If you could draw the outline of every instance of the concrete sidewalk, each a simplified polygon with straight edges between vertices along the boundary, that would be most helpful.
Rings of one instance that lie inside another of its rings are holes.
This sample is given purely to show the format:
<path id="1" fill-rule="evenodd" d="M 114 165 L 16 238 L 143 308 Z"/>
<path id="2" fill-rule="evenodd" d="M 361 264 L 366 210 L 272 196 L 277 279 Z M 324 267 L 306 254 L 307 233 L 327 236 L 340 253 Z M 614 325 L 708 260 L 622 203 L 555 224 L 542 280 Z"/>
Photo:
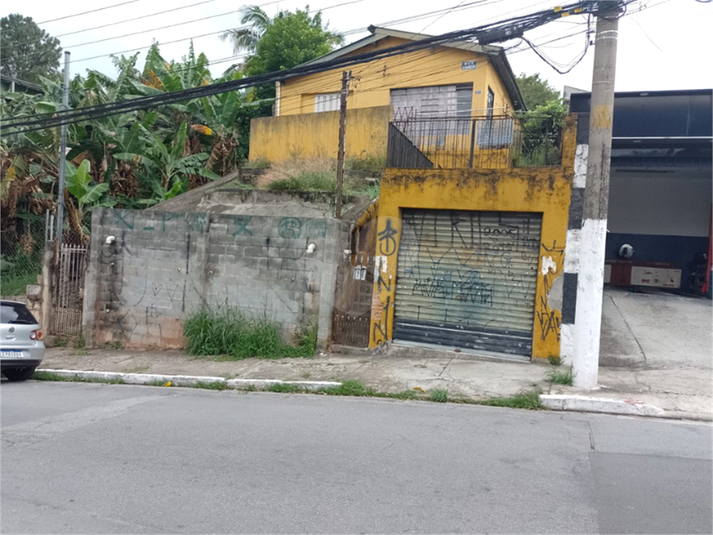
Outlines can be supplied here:
<path id="1" fill-rule="evenodd" d="M 562 395 L 577 402 L 568 406 L 570 410 L 656 415 L 668 417 L 713 420 L 710 369 L 707 374 L 696 368 L 647 369 L 635 370 L 620 367 L 600 368 L 600 389 L 593 391 L 581 391 L 568 387 L 550 384 L 545 378 L 551 366 L 540 363 L 525 363 L 477 359 L 447 352 L 437 358 L 410 356 L 401 351 L 398 356 L 387 356 L 358 351 L 350 354 L 322 354 L 310 359 L 218 361 L 193 357 L 179 351 L 76 350 L 56 348 L 48 350 L 41 369 L 99 371 L 129 373 L 291 381 L 333 381 L 358 380 L 367 386 L 383 392 L 396 392 L 416 388 L 425 390 L 446 389 L 450 395 L 463 396 L 473 399 L 511 396 L 519 392 L 540 388 L 544 394 Z M 631 402 L 643 402 L 657 407 L 662 411 L 637 412 Z M 619 406 L 612 409 L 609 399 L 619 401 Z M 590 401 L 581 403 L 578 396 L 586 396 Z"/>
<path id="2" fill-rule="evenodd" d="M 599 389 L 582 392 L 571 387 L 550 384 L 546 379 L 550 367 L 547 363 L 503 361 L 448 351 L 434 351 L 396 346 L 386 355 L 365 350 L 347 350 L 343 353 L 322 354 L 310 359 L 298 359 L 226 361 L 192 357 L 180 351 L 73 350 L 56 348 L 48 350 L 41 369 L 94 371 L 182 376 L 219 377 L 227 379 L 295 381 L 332 381 L 359 380 L 366 386 L 382 392 L 396 392 L 416 388 L 425 390 L 446 389 L 451 396 L 463 396 L 473 399 L 511 396 L 519 392 L 540 389 L 545 396 L 563 396 L 546 399 L 546 406 L 553 408 L 713 420 L 711 333 L 713 310 L 710 300 L 658 292 L 636 292 L 607 288 L 604 293 L 599 379 Z"/>

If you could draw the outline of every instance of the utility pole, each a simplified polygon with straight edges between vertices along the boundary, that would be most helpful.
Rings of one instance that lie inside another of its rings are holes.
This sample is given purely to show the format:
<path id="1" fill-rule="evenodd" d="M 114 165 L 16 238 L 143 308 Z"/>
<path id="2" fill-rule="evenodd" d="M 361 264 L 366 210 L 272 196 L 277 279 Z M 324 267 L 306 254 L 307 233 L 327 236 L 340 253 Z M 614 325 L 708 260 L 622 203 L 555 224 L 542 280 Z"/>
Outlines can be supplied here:
<path id="1" fill-rule="evenodd" d="M 343 180 L 345 152 L 345 140 L 346 118 L 348 89 L 349 81 L 351 77 L 351 72 L 343 71 L 342 80 L 342 86 L 340 96 L 339 140 L 338 145 L 337 171 L 336 190 L 336 201 L 335 216 L 337 219 L 341 218 Z"/>
<path id="2" fill-rule="evenodd" d="M 57 213 L 57 251 L 58 257 L 61 253 L 64 204 L 65 190 L 65 172 L 66 162 L 67 132 L 68 124 L 64 121 L 61 126 L 61 138 L 59 158 L 59 177 L 58 190 Z M 68 110 L 69 74 L 70 52 L 65 50 L 64 55 L 65 61 L 63 91 L 62 100 L 63 110 Z"/>
<path id="3" fill-rule="evenodd" d="M 605 255 L 607 225 L 615 76 L 619 10 L 618 1 L 604 0 L 598 5 L 592 89 L 590 106 L 589 147 L 581 232 L 579 268 L 577 287 L 573 365 L 573 383 L 574 387 L 590 389 L 596 387 L 598 375 Z"/>

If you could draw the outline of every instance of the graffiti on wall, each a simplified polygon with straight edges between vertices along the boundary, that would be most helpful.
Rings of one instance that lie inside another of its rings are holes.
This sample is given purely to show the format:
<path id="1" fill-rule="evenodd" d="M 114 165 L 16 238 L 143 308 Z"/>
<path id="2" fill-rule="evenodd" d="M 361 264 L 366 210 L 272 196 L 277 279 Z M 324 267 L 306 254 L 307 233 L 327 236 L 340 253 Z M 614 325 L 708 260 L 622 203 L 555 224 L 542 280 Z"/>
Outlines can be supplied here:
<path id="1" fill-rule="evenodd" d="M 219 307 L 221 299 L 225 299 L 225 305 L 248 309 L 258 307 L 253 296 L 245 299 L 233 286 L 217 293 L 214 287 L 216 280 L 225 274 L 225 262 L 231 262 L 231 255 L 223 253 L 230 244 L 244 247 L 234 250 L 241 252 L 249 247 L 255 250 L 246 255 L 264 255 L 267 266 L 273 261 L 277 271 L 288 265 L 295 269 L 294 261 L 306 253 L 304 242 L 294 243 L 289 238 L 313 239 L 327 237 L 327 219 L 285 217 L 281 218 L 241 215 L 213 215 L 201 213 L 143 212 L 127 210 L 107 211 L 105 223 L 112 227 L 111 233 L 117 235 L 115 245 L 102 250 L 103 262 L 113 267 L 112 272 L 102 274 L 103 287 L 107 290 L 105 325 L 98 336 L 110 336 L 113 331 L 128 344 L 162 343 L 178 346 L 182 344 L 181 318 L 201 303 Z M 270 247 L 270 238 L 277 235 L 284 239 L 273 242 L 280 252 L 270 255 L 253 240 L 245 239 L 257 235 Z M 282 307 L 297 316 L 302 312 L 288 299 L 282 299 L 277 290 L 271 288 Z M 201 243 L 202 255 L 196 256 L 196 243 Z M 228 258 L 208 261 L 205 255 Z M 197 235 L 211 238 L 198 241 Z M 258 266 L 256 259 L 250 266 Z M 303 304 L 301 297 L 296 304 Z"/>
<path id="2" fill-rule="evenodd" d="M 375 268 L 374 297 L 372 301 L 372 315 L 370 342 L 371 346 L 379 346 L 388 340 L 390 320 L 393 313 L 393 307 L 395 288 L 394 282 L 395 274 L 389 266 L 395 266 L 395 261 L 389 262 L 389 258 L 397 252 L 401 226 L 399 218 L 383 217 L 378 219 L 377 236 L 377 251 L 378 255 L 375 259 Z"/>
<path id="3" fill-rule="evenodd" d="M 152 233 L 166 233 L 175 228 L 175 240 L 184 238 L 177 233 L 182 231 L 192 233 L 203 234 L 208 233 L 212 219 L 208 213 L 191 213 L 183 214 L 168 212 L 154 213 L 145 226 L 135 227 L 136 213 L 132 211 L 112 210 L 112 225 L 133 231 L 142 231 Z M 283 238 L 325 238 L 327 233 L 327 219 L 284 217 L 277 221 L 277 234 Z M 250 226 L 254 216 L 240 215 L 221 215 L 220 222 L 228 221 L 231 227 L 230 235 L 235 237 L 242 236 L 253 236 L 253 230 Z M 170 230 L 166 224 L 170 221 L 174 221 L 173 225 Z M 141 219 L 145 221 L 145 215 L 141 213 Z"/>
<path id="4" fill-rule="evenodd" d="M 544 243 L 541 245 L 543 253 L 541 257 L 542 294 L 538 296 L 535 313 L 536 325 L 539 329 L 541 341 L 553 338 L 560 342 L 561 311 L 564 256 L 564 246 L 558 246 L 556 241 L 549 246 Z"/>

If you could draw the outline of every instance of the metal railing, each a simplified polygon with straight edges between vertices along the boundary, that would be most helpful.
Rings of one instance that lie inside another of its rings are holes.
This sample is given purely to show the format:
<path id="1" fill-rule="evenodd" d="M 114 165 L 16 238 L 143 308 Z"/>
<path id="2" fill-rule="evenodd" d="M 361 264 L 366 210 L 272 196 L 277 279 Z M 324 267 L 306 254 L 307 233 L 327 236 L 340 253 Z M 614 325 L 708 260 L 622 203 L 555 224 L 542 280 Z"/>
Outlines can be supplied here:
<path id="1" fill-rule="evenodd" d="M 468 117 L 410 117 L 390 122 L 387 155 L 387 167 L 406 168 L 469 168 L 492 169 L 515 167 L 532 167 L 557 166 L 561 164 L 561 147 L 563 118 L 550 116 L 536 116 L 529 114 L 521 116 L 507 115 Z"/>

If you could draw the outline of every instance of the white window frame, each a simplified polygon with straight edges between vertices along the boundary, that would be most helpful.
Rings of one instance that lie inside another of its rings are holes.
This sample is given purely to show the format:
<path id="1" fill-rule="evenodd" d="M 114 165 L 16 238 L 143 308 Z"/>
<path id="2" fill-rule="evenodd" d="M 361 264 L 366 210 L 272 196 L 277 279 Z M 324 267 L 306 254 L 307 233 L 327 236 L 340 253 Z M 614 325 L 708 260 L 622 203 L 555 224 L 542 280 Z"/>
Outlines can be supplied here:
<path id="1" fill-rule="evenodd" d="M 336 92 L 332 93 L 315 94 L 315 101 L 314 112 L 316 113 L 334 111 L 338 111 L 340 108 L 340 92 Z"/>

